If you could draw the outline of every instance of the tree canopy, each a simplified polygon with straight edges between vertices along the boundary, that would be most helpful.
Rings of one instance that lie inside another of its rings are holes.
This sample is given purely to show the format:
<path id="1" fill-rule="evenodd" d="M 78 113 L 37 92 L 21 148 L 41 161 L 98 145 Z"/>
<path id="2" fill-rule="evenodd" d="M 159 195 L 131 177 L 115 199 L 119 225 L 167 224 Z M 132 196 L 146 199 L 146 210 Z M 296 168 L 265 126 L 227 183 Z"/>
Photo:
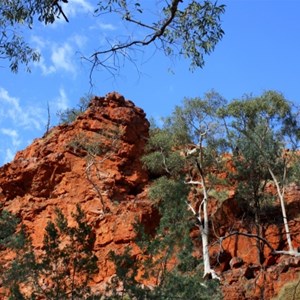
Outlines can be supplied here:
<path id="1" fill-rule="evenodd" d="M 106 1 L 98 1 L 94 10 L 94 18 L 100 18 L 105 14 L 114 15 L 126 24 L 129 33 L 125 36 L 116 35 L 103 46 L 95 45 L 98 50 L 83 57 L 92 64 L 92 72 L 95 68 L 103 67 L 111 71 L 118 69 L 121 65 L 120 61 L 124 59 L 134 62 L 135 51 L 140 50 L 150 45 L 155 45 L 157 50 L 162 51 L 165 55 L 174 57 L 181 56 L 189 60 L 191 69 L 204 66 L 204 55 L 211 53 L 224 33 L 221 27 L 221 17 L 225 10 L 225 6 L 214 1 L 177 0 L 155 1 L 150 5 L 144 1 L 108 0 Z M 22 28 L 26 27 L 33 28 L 34 22 L 41 22 L 46 25 L 53 23 L 61 16 L 68 23 L 68 17 L 64 12 L 64 7 L 72 5 L 72 1 L 62 0 L 46 0 L 42 1 L 38 0 L 29 1 L 21 0 L 5 0 L 0 3 L 0 24 L 2 29 L 0 37 L 0 58 L 9 60 L 11 71 L 17 72 L 20 63 L 27 65 L 32 61 L 39 61 L 39 53 L 24 38 L 22 34 Z M 109 63 L 113 59 L 113 66 Z"/>
<path id="2" fill-rule="evenodd" d="M 213 224 L 213 216 L 208 213 L 209 202 L 217 200 L 221 205 L 224 198 L 220 191 L 235 190 L 235 198 L 242 209 L 247 223 L 242 225 L 249 230 L 248 237 L 256 238 L 258 251 L 258 262 L 263 263 L 265 259 L 264 254 L 264 246 L 271 247 L 273 254 L 283 253 L 292 255 L 296 253 L 292 245 L 292 237 L 288 224 L 288 213 L 285 207 L 285 190 L 289 182 L 295 179 L 294 172 L 299 164 L 299 124 L 298 110 L 280 93 L 273 91 L 267 91 L 258 97 L 248 96 L 244 98 L 234 100 L 228 103 L 218 94 L 214 92 L 207 93 L 203 98 L 184 99 L 182 106 L 175 107 L 172 115 L 164 120 L 164 125 L 160 128 L 153 128 L 151 132 L 147 150 L 150 152 L 142 159 L 155 179 L 149 195 L 156 201 L 162 217 L 160 226 L 164 226 L 162 232 L 169 237 L 169 246 L 176 241 L 173 235 L 173 230 L 178 230 L 177 236 L 183 236 L 183 227 L 191 228 L 187 221 L 194 215 L 194 226 L 198 228 L 201 247 L 198 251 L 202 253 L 204 277 L 219 278 L 214 270 L 209 252 L 210 244 L 218 239 L 221 244 L 224 239 L 240 232 L 230 233 L 222 238 L 216 233 L 218 229 Z M 276 197 L 279 201 L 282 215 L 281 222 L 286 238 L 287 250 L 279 251 L 273 248 L 264 237 L 264 230 L 261 217 L 269 212 L 262 209 L 266 202 L 273 206 Z M 168 208 L 167 212 L 163 212 L 164 199 L 171 201 L 172 208 Z M 275 195 L 266 190 L 267 183 L 276 189 Z M 186 186 L 184 195 L 183 190 L 182 186 Z M 195 251 L 192 246 L 189 251 Z M 231 167 L 228 168 L 229 158 Z M 180 250 L 185 248 L 179 245 Z M 175 219 L 175 229 L 173 223 Z"/>
<path id="3" fill-rule="evenodd" d="M 10 61 L 10 68 L 13 72 L 17 72 L 20 64 L 28 65 L 32 61 L 39 61 L 40 55 L 37 50 L 32 48 L 24 38 L 22 33 L 22 29 L 25 26 L 32 29 L 34 22 L 38 21 L 43 23 L 46 25 L 53 22 L 62 15 L 67 19 L 61 7 L 61 3 L 66 2 L 66 0 L 59 0 L 55 1 L 51 0 L 43 0 L 45 1 L 37 0 L 32 1 L 20 0 L 2 0 L 0 6 L 0 25 L 1 29 L 0 36 L 0 59 L 4 59 Z"/>

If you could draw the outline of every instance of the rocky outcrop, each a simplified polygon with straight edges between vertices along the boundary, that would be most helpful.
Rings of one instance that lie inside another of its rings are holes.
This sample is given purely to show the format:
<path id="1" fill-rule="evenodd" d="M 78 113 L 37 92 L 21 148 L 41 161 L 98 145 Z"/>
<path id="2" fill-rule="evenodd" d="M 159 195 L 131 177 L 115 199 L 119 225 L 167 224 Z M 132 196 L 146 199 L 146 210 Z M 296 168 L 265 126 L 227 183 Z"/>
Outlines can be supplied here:
<path id="1" fill-rule="evenodd" d="M 299 276 L 300 268 L 300 254 L 295 256 L 285 255 L 274 255 L 268 245 L 264 243 L 259 243 L 262 250 L 261 256 L 258 246 L 257 240 L 254 236 L 256 233 L 256 225 L 253 220 L 247 218 L 234 198 L 234 193 L 232 193 L 232 197 L 224 201 L 222 205 L 216 208 L 211 208 L 212 212 L 211 220 L 214 225 L 214 233 L 218 238 L 228 236 L 220 245 L 217 238 L 212 245 L 210 251 L 215 270 L 221 275 L 221 286 L 225 300 L 236 300 L 243 299 L 252 300 L 271 299 L 278 294 L 284 285 L 293 281 L 300 280 Z M 264 219 L 262 215 L 262 235 L 274 250 L 288 250 L 283 225 L 281 211 L 279 202 L 269 208 L 269 211 L 264 211 Z M 300 204 L 300 194 L 295 186 L 291 184 L 286 191 L 287 207 L 288 217 L 290 218 L 289 225 L 292 236 L 293 247 L 299 251 L 300 241 L 300 227 L 299 210 L 294 210 Z M 231 234 L 237 232 L 242 234 Z"/>
<path id="2" fill-rule="evenodd" d="M 28 227 L 34 246 L 37 250 L 41 249 L 45 226 L 54 216 L 54 209 L 59 208 L 71 221 L 71 213 L 75 211 L 76 204 L 80 204 L 94 228 L 96 239 L 94 247 L 99 260 L 99 274 L 94 277 L 94 289 L 102 289 L 104 284 L 114 273 L 114 266 L 107 256 L 111 250 L 121 251 L 129 244 L 133 249 L 133 255 L 139 255 L 139 248 L 132 242 L 135 235 L 132 224 L 137 219 L 141 221 L 149 232 L 153 231 L 160 217 L 146 196 L 149 183 L 148 175 L 140 160 L 143 154 L 148 136 L 149 124 L 142 109 L 136 107 L 133 103 L 117 93 L 111 93 L 104 97 L 95 97 L 91 102 L 86 112 L 79 116 L 73 123 L 54 127 L 43 137 L 35 140 L 27 149 L 18 152 L 14 160 L 0 168 L 0 204 L 6 209 L 17 214 Z M 224 236 L 234 230 L 242 232 L 255 232 L 255 224 L 246 221 L 234 197 L 234 186 L 221 205 L 211 200 L 209 208 L 213 227 L 211 231 L 215 237 L 210 248 L 213 266 L 221 278 L 221 286 L 225 299 L 271 299 L 285 283 L 297 278 L 300 268 L 300 259 L 295 257 L 271 255 L 269 248 L 265 246 L 263 264 L 259 259 L 256 240 L 242 235 L 234 235 L 224 240 L 221 245 L 217 243 L 216 237 Z M 264 235 L 274 249 L 281 250 L 286 248 L 279 207 L 275 207 L 264 221 Z M 300 200 L 300 190 L 295 186 L 291 186 L 287 192 L 288 210 L 295 249 L 300 246 L 300 221 L 299 216 Z M 199 232 L 195 230 L 191 234 L 197 238 Z"/>
<path id="3" fill-rule="evenodd" d="M 37 139 L 25 150 L 18 152 L 14 160 L 0 169 L 0 201 L 4 208 L 18 215 L 27 226 L 36 249 L 40 249 L 43 239 L 44 229 L 48 221 L 54 217 L 54 209 L 59 208 L 71 221 L 71 213 L 75 211 L 76 204 L 80 204 L 96 232 L 95 249 L 99 258 L 99 264 L 100 273 L 95 278 L 95 285 L 100 284 L 114 274 L 114 269 L 108 258 L 108 254 L 110 250 L 120 251 L 133 240 L 134 234 L 132 224 L 136 218 L 143 219 L 152 213 L 151 203 L 146 199 L 148 178 L 147 174 L 140 161 L 148 135 L 149 124 L 142 109 L 137 108 L 133 103 L 117 93 L 111 93 L 104 97 L 95 97 L 86 112 L 80 116 L 71 124 L 54 127 L 42 138 Z"/>

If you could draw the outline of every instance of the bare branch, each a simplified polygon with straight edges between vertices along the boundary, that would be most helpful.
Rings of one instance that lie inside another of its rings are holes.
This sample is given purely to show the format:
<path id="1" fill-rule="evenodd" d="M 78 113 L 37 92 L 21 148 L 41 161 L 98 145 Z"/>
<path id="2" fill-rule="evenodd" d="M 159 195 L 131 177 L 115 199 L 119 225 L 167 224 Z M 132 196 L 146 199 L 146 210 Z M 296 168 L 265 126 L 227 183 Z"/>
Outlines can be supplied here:
<path id="1" fill-rule="evenodd" d="M 235 235 L 239 235 L 257 239 L 261 241 L 271 250 L 271 254 L 273 255 L 277 255 L 281 254 L 295 256 L 300 256 L 300 254 L 298 251 L 292 250 L 287 251 L 283 250 L 275 250 L 268 240 L 258 235 L 254 234 L 236 231 L 234 231 L 224 236 L 219 238 L 219 243 L 221 244 L 223 241 L 224 240 L 230 237 Z"/>
<path id="2" fill-rule="evenodd" d="M 190 185 L 201 185 L 202 183 L 203 182 L 199 181 L 189 180 L 191 181 L 186 181 L 183 183 Z"/>
<path id="3" fill-rule="evenodd" d="M 186 202 L 188 206 L 188 207 L 192 212 L 196 218 L 199 222 L 199 227 L 203 226 L 202 225 L 202 219 L 200 214 L 197 214 L 195 210 L 192 205 L 188 202 Z"/>
<path id="4" fill-rule="evenodd" d="M 58 2 L 59 1 L 55 0 L 54 1 L 53 5 L 56 5 L 58 9 L 60 15 L 61 13 L 66 22 L 70 22 L 69 21 L 63 10 L 61 6 Z M 67 3 L 67 1 L 62 1 L 65 2 Z"/>
<path id="5" fill-rule="evenodd" d="M 173 0 L 172 4 L 170 7 L 170 16 L 169 16 L 158 30 L 156 28 L 143 24 L 144 27 L 147 27 L 152 29 L 155 30 L 155 33 L 151 35 L 145 36 L 147 37 L 143 40 L 136 40 L 123 44 L 118 44 L 109 49 L 102 51 L 98 51 L 94 53 L 91 57 L 94 57 L 94 59 L 98 59 L 99 54 L 100 55 L 118 51 L 127 48 L 129 48 L 135 45 L 147 46 L 148 45 L 157 39 L 161 37 L 164 33 L 169 24 L 171 23 L 175 16 L 178 9 L 178 4 L 183 1 L 181 0 Z"/>
<path id="6" fill-rule="evenodd" d="M 168 18 L 166 18 L 159 28 L 157 28 L 139 21 L 135 20 L 131 18 L 127 15 L 124 19 L 129 22 L 134 23 L 142 27 L 153 30 L 153 33 L 148 35 L 142 40 L 136 40 L 130 41 L 123 43 L 119 43 L 105 50 L 101 51 L 97 51 L 90 56 L 90 58 L 83 58 L 92 63 L 91 74 L 92 74 L 96 66 L 100 65 L 106 69 L 111 69 L 106 63 L 107 58 L 102 58 L 104 56 L 107 54 L 111 54 L 109 58 L 118 54 L 121 54 L 122 56 L 126 56 L 122 50 L 127 49 L 133 48 L 135 46 L 147 46 L 154 42 L 158 39 L 162 38 L 167 28 L 171 23 L 175 17 L 178 10 L 178 4 L 183 0 L 173 0 L 169 8 L 170 14 Z M 101 59 L 98 57 L 101 55 Z"/>

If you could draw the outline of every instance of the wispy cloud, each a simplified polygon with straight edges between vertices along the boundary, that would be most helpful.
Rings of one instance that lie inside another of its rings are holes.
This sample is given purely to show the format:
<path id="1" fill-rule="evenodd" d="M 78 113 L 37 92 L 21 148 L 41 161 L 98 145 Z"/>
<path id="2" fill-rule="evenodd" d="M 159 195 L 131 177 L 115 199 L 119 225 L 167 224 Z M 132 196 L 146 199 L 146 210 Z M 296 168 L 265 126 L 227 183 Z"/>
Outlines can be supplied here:
<path id="1" fill-rule="evenodd" d="M 47 66 L 47 65 L 43 56 L 40 59 L 40 61 L 34 64 L 41 68 L 43 76 L 44 75 L 48 75 L 56 72 L 56 69 L 54 65 L 51 65 Z"/>
<path id="2" fill-rule="evenodd" d="M 45 40 L 41 37 L 37 36 L 32 36 L 32 41 L 36 46 L 41 55 L 40 61 L 34 64 L 41 69 L 43 75 L 47 75 L 55 73 L 59 71 L 63 71 L 71 74 L 75 76 L 77 73 L 77 67 L 75 54 L 78 49 L 83 48 L 87 41 L 87 39 L 84 35 L 75 34 L 66 41 L 60 44 L 49 40 Z"/>
<path id="3" fill-rule="evenodd" d="M 69 106 L 69 101 L 66 93 L 64 88 L 60 88 L 59 92 L 59 96 L 52 102 L 52 105 L 57 109 L 55 110 L 61 111 L 66 110 Z"/>
<path id="4" fill-rule="evenodd" d="M 55 69 L 58 70 L 62 70 L 75 74 L 76 72 L 76 68 L 74 63 L 72 60 L 72 55 L 73 57 L 75 51 L 69 43 L 66 43 L 61 46 L 52 48 L 51 60 Z"/>
<path id="5" fill-rule="evenodd" d="M 106 23 L 102 21 L 100 21 L 98 20 L 95 24 L 95 25 L 90 26 L 89 29 L 92 30 L 97 30 L 99 29 L 103 31 L 113 31 L 117 30 L 117 27 L 111 23 Z"/>
<path id="6" fill-rule="evenodd" d="M 50 42 L 46 40 L 39 36 L 34 35 L 34 36 L 31 37 L 31 40 L 35 47 L 41 55 L 40 59 L 38 62 L 34 62 L 34 65 L 40 68 L 42 72 L 43 75 L 48 75 L 56 72 L 55 66 L 53 65 L 47 65 L 45 58 L 43 55 L 45 47 L 47 49 L 48 49 Z"/>
<path id="7" fill-rule="evenodd" d="M 2 144 L 3 149 L 0 149 L 0 154 L 1 152 L 5 155 L 4 156 L 1 162 L 1 163 L 5 163 L 9 162 L 13 159 L 16 152 L 17 152 L 18 148 L 21 144 L 22 141 L 19 136 L 18 132 L 14 129 L 4 128 L 0 128 L 0 137 L 3 143 Z M 10 138 L 11 139 L 6 139 L 6 137 Z"/>
<path id="8" fill-rule="evenodd" d="M 71 3 L 63 4 L 62 7 L 64 12 L 67 16 L 69 18 L 74 17 L 78 14 L 84 12 L 88 12 L 92 13 L 93 12 L 95 8 L 86 0 L 73 0 L 69 2 Z"/>
<path id="9" fill-rule="evenodd" d="M 13 96 L 4 88 L 0 86 L 0 138 L 1 142 L 0 147 L 0 164 L 6 163 L 12 160 L 16 152 L 27 145 L 24 141 L 28 141 L 29 136 L 34 137 L 38 131 L 44 130 L 46 122 L 46 111 L 40 107 L 38 103 L 27 105 L 17 97 Z"/>
<path id="10" fill-rule="evenodd" d="M 20 105 L 20 100 L 17 98 L 10 95 L 7 90 L 0 86 L 0 95 L 1 113 L 1 117 L 0 124 L 8 121 L 14 124 L 14 126 L 21 127 L 25 129 L 35 129 L 40 130 L 44 124 L 44 120 L 42 111 L 43 111 L 40 107 L 36 106 L 32 107 L 25 107 Z"/>
<path id="11" fill-rule="evenodd" d="M 77 34 L 76 34 L 72 36 L 70 40 L 74 42 L 79 48 L 82 48 L 87 44 L 88 38 L 85 36 Z"/>
<path id="12" fill-rule="evenodd" d="M 15 150 L 8 148 L 6 149 L 5 150 L 5 155 L 3 161 L 4 164 L 10 162 L 14 159 L 15 154 Z"/>
<path id="13" fill-rule="evenodd" d="M 20 146 L 21 142 L 21 140 L 18 133 L 15 129 L 4 128 L 0 128 L 0 132 L 4 135 L 5 135 L 11 138 L 12 142 L 12 144 L 15 148 L 16 147 Z"/>

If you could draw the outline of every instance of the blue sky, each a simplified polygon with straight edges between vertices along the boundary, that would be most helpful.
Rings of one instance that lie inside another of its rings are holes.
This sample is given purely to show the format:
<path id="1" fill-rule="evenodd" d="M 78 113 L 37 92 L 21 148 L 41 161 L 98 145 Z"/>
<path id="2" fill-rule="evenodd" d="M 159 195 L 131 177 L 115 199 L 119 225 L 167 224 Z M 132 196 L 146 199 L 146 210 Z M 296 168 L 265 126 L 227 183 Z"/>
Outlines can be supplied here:
<path id="1" fill-rule="evenodd" d="M 299 18 L 300 0 L 218 0 L 227 6 L 222 22 L 225 35 L 212 54 L 207 57 L 205 67 L 193 73 L 189 72 L 189 62 L 182 59 L 173 61 L 150 48 L 136 58 L 139 73 L 131 63 L 126 63 L 117 77 L 113 78 L 103 70 L 95 72 L 93 78 L 94 85 L 92 90 L 89 81 L 90 65 L 81 59 L 82 54 L 90 54 L 108 39 L 121 32 L 125 32 L 119 21 L 109 16 L 95 18 L 91 15 L 97 0 L 70 0 L 66 12 L 70 20 L 69 25 L 62 20 L 51 26 L 36 24 L 32 30 L 24 30 L 24 34 L 29 42 L 39 49 L 42 55 L 41 61 L 31 66 L 32 72 L 27 74 L 22 66 L 17 74 L 12 74 L 4 61 L 0 60 L 0 165 L 12 160 L 16 152 L 28 146 L 33 139 L 43 135 L 47 121 L 47 103 L 49 103 L 52 125 L 57 124 L 56 111 L 76 106 L 79 99 L 90 91 L 94 94 L 102 96 L 111 91 L 117 91 L 144 109 L 148 117 L 158 118 L 170 114 L 175 106 L 181 103 L 184 97 L 201 96 L 213 88 L 228 100 L 241 97 L 245 93 L 261 94 L 265 90 L 272 89 L 282 92 L 286 98 L 300 105 L 300 25 Z"/>

